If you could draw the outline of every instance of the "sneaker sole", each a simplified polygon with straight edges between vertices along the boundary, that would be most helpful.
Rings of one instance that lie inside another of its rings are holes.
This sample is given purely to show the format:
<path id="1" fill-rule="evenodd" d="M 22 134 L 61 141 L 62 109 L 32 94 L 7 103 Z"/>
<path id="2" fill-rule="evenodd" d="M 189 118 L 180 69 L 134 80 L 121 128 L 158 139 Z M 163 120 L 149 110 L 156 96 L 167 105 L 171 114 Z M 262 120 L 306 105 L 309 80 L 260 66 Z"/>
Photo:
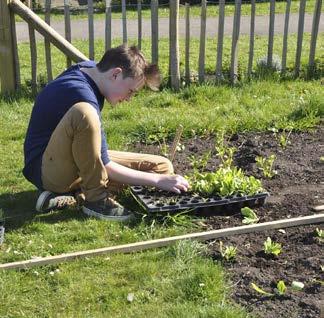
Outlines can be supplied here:
<path id="1" fill-rule="evenodd" d="M 82 210 L 86 215 L 94 217 L 100 219 L 104 220 L 117 221 L 123 222 L 129 220 L 134 217 L 133 216 L 132 214 L 125 216 L 107 216 L 96 212 L 83 206 L 82 209 Z"/>
<path id="2" fill-rule="evenodd" d="M 39 212 L 44 212 L 42 208 L 42 207 L 44 203 L 48 197 L 48 196 L 52 194 L 52 192 L 48 191 L 43 191 L 38 198 L 36 204 L 36 210 Z"/>

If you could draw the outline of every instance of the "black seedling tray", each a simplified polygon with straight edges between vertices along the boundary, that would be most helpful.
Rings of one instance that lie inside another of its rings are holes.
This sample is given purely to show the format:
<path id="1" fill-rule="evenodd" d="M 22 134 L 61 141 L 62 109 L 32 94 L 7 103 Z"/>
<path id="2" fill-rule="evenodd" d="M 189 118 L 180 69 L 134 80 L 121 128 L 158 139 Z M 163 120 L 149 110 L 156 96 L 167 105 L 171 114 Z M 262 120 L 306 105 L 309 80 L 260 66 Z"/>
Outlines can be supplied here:
<path id="1" fill-rule="evenodd" d="M 156 189 L 152 190 L 148 188 L 140 186 L 132 186 L 131 191 L 142 204 L 148 212 L 154 212 L 173 211 L 191 209 L 199 213 L 211 215 L 222 212 L 227 212 L 240 210 L 243 207 L 257 207 L 264 204 L 267 196 L 270 195 L 266 192 L 261 193 L 251 196 L 235 196 L 224 197 L 214 196 L 206 198 L 189 193 L 176 194 Z"/>

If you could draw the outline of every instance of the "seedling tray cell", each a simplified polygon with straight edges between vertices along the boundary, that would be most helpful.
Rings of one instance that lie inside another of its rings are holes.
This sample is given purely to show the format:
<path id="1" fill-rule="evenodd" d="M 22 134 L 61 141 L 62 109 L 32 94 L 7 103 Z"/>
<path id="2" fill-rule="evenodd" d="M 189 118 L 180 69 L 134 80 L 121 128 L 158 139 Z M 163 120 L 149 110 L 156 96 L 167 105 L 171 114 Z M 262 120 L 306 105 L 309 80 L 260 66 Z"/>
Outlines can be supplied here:
<path id="1" fill-rule="evenodd" d="M 266 198 L 269 194 L 266 192 L 261 193 L 251 196 L 244 196 L 236 195 L 225 197 L 216 196 L 206 197 L 197 196 L 191 193 L 177 194 L 155 189 L 154 190 L 140 186 L 134 186 L 130 188 L 134 195 L 145 208 L 149 212 L 153 212 L 174 211 L 190 209 L 194 210 L 199 213 L 206 214 L 214 214 L 224 212 L 236 211 L 246 206 L 251 207 L 262 206 L 265 202 Z"/>

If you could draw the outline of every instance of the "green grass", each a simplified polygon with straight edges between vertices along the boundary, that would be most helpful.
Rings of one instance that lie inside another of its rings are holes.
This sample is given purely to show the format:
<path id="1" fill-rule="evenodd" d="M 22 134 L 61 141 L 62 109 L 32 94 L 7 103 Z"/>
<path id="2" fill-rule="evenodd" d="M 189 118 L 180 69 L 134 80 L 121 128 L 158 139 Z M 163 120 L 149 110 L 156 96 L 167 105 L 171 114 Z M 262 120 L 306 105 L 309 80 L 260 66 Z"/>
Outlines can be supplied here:
<path id="1" fill-rule="evenodd" d="M 62 264 L 45 266 L 26 270 L 0 272 L 1 317 L 121 317 L 233 317 L 248 317 L 244 310 L 229 302 L 230 285 L 228 278 L 219 264 L 200 252 L 205 248 L 194 243 L 181 243 L 177 246 L 128 255 L 115 255 L 84 259 Z M 243 81 L 237 86 L 192 85 L 175 94 L 165 86 L 161 93 L 142 91 L 128 103 L 123 103 L 115 108 L 105 106 L 103 116 L 109 144 L 112 149 L 129 149 L 134 140 L 146 140 L 151 136 L 172 136 L 179 123 L 184 124 L 184 136 L 205 135 L 223 129 L 229 132 L 265 130 L 275 127 L 280 128 L 309 129 L 319 123 L 324 113 L 324 100 L 320 69 L 317 78 L 311 81 L 282 79 L 275 75 L 264 79 L 248 81 L 244 78 L 247 46 L 245 37 L 240 42 L 240 75 Z M 37 194 L 33 186 L 24 179 L 21 172 L 23 164 L 23 142 L 33 102 L 30 87 L 25 85 L 30 79 L 29 49 L 27 44 L 19 44 L 19 50 L 23 87 L 20 92 L 7 96 L 0 95 L 0 206 L 6 214 L 6 241 L 0 248 L 0 259 L 1 263 L 57 254 L 158 238 L 201 230 L 196 220 L 186 215 L 170 216 L 148 216 L 126 192 L 121 198 L 121 202 L 138 213 L 138 218 L 131 224 L 117 224 L 85 217 L 79 210 L 55 211 L 48 214 L 37 215 L 34 206 Z M 215 40 L 208 40 L 206 52 L 207 73 L 213 74 L 215 66 Z M 163 38 L 160 42 L 160 62 L 163 75 L 167 75 L 168 47 L 167 40 Z M 53 47 L 53 65 L 55 76 L 65 68 L 65 57 Z M 39 73 L 41 78 L 45 78 L 44 47 L 39 43 L 38 48 Z M 256 59 L 266 54 L 266 38 L 259 37 L 256 44 Z M 288 68 L 292 69 L 295 49 L 296 37 L 292 36 L 289 40 Z M 318 67 L 322 67 L 324 58 L 323 49 L 324 38 L 320 35 L 317 53 Z M 197 62 L 198 42 L 192 39 L 192 69 L 196 70 Z M 226 39 L 224 53 L 225 57 L 224 68 L 228 70 L 230 41 Z M 275 37 L 275 52 L 280 54 L 282 37 Z M 73 43 L 83 52 L 87 52 L 87 43 L 81 41 Z M 95 47 L 98 58 L 103 51 L 103 42 L 98 40 Z M 144 51 L 149 57 L 150 41 L 143 41 Z M 303 69 L 307 64 L 307 48 L 302 55 Z M 129 293 L 134 293 L 134 301 L 130 303 L 126 300 Z M 305 49 L 309 40 L 309 35 L 305 35 Z"/>
<path id="2" fill-rule="evenodd" d="M 269 2 L 256 3 L 256 15 L 268 15 L 270 8 Z M 207 7 L 207 17 L 217 17 L 219 14 L 219 6 L 210 2 Z M 137 19 L 138 15 L 136 5 L 135 7 L 127 6 L 127 19 Z M 99 12 L 94 14 L 95 19 L 105 19 L 104 8 L 104 3 L 100 3 L 96 5 Z M 192 5 L 190 9 L 190 15 L 193 17 L 200 17 L 201 11 L 201 7 L 197 5 Z M 159 17 L 169 18 L 169 7 L 167 6 L 160 6 L 158 13 Z M 242 3 L 241 13 L 243 16 L 247 16 L 251 14 L 251 5 L 246 3 Z M 306 7 L 305 12 L 313 14 L 316 0 L 308 0 L 306 3 Z M 235 6 L 232 4 L 227 4 L 225 7 L 225 16 L 234 16 Z M 276 13 L 285 13 L 286 7 L 286 2 L 276 2 Z M 151 12 L 150 7 L 142 5 L 142 18 L 146 19 L 151 17 Z M 71 19 L 87 19 L 88 17 L 87 13 L 82 13 L 80 10 L 71 15 Z M 290 12 L 295 13 L 299 12 L 299 0 L 292 0 Z M 52 19 L 63 20 L 64 18 L 62 11 L 54 10 L 51 16 Z M 121 9 L 116 7 L 117 8 L 113 8 L 112 19 L 120 19 L 122 16 Z M 185 6 L 181 5 L 179 12 L 180 17 L 185 17 Z M 39 15 L 44 19 L 44 14 L 40 13 Z M 324 12 L 324 8 L 322 6 L 322 12 Z"/>

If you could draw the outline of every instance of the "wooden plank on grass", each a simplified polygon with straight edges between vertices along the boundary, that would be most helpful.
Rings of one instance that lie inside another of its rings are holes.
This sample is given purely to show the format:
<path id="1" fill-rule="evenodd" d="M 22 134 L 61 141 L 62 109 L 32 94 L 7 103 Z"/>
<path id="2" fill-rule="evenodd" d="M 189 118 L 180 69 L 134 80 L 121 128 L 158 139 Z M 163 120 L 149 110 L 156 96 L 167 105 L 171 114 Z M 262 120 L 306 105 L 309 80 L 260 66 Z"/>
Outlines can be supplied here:
<path id="1" fill-rule="evenodd" d="M 93 0 L 88 0 L 88 19 L 89 45 L 89 58 L 90 60 L 94 60 L 94 21 L 94 17 L 93 15 L 94 11 L 93 4 Z"/>
<path id="2" fill-rule="evenodd" d="M 224 29 L 225 15 L 225 0 L 219 0 L 219 13 L 218 28 L 217 49 L 216 73 L 216 80 L 220 81 L 223 79 L 222 68 L 223 48 Z"/>
<path id="3" fill-rule="evenodd" d="M 201 83 L 204 81 L 205 77 L 205 56 L 206 36 L 206 20 L 207 2 L 206 0 L 202 0 L 201 5 L 201 20 L 200 35 L 199 56 L 198 77 L 199 82 Z"/>
<path id="4" fill-rule="evenodd" d="M 139 242 L 121 245 L 89 250 L 63 254 L 59 255 L 14 262 L 8 263 L 0 264 L 0 269 L 23 269 L 38 266 L 59 263 L 73 260 L 79 258 L 83 258 L 91 256 L 96 256 L 111 253 L 128 253 L 167 246 L 181 240 L 196 240 L 203 241 L 236 235 L 268 230 L 292 227 L 302 225 L 306 225 L 320 223 L 324 223 L 324 214 L 315 214 L 315 215 L 292 218 L 255 224 L 208 231 L 169 237 L 165 238 Z"/>
<path id="5" fill-rule="evenodd" d="M 159 36 L 158 32 L 158 0 L 152 0 L 151 3 L 151 49 L 152 63 L 157 64 L 158 64 L 158 40 Z"/>
<path id="6" fill-rule="evenodd" d="M 267 62 L 267 66 L 270 67 L 272 66 L 273 54 L 273 49 L 274 35 L 274 31 L 275 13 L 275 0 L 270 0 L 270 9 L 269 28 L 268 47 Z"/>
<path id="7" fill-rule="evenodd" d="M 169 64 L 170 76 L 171 87 L 177 92 L 180 88 L 180 84 L 179 51 L 179 37 L 178 33 L 179 15 L 179 0 L 170 1 L 170 8 L 169 29 L 170 35 L 169 39 L 170 55 L 170 60 Z"/>
<path id="8" fill-rule="evenodd" d="M 111 0 L 106 0 L 105 5 L 106 5 L 105 12 L 105 49 L 106 51 L 111 48 L 112 35 L 112 31 L 111 29 L 112 23 L 111 4 Z"/>
<path id="9" fill-rule="evenodd" d="M 70 12 L 70 7 L 69 0 L 64 0 L 64 12 L 65 30 L 65 37 L 67 41 L 71 43 L 71 29 Z M 68 56 L 66 59 L 67 64 L 67 68 L 71 66 L 71 60 Z"/>
<path id="10" fill-rule="evenodd" d="M 31 61 L 31 75 L 32 79 L 31 80 L 32 92 L 35 94 L 37 91 L 37 49 L 36 44 L 35 31 L 34 27 L 30 24 L 28 24 L 29 36 L 30 45 Z"/>
<path id="11" fill-rule="evenodd" d="M 126 44 L 127 44 L 127 23 L 126 6 L 126 0 L 122 0 L 122 22 L 123 38 L 123 43 Z"/>
<path id="12" fill-rule="evenodd" d="M 290 14 L 291 0 L 287 0 L 286 6 L 285 17 L 284 29 L 283 42 L 282 61 L 282 68 L 281 72 L 283 75 L 286 71 L 287 57 L 288 37 L 289 22 Z"/>
<path id="13" fill-rule="evenodd" d="M 141 1 L 143 0 L 138 0 L 137 3 L 138 22 L 138 47 L 141 51 L 142 41 L 142 10 Z"/>
<path id="14" fill-rule="evenodd" d="M 249 51 L 249 55 L 248 66 L 247 75 L 250 80 L 251 77 L 253 64 L 254 50 L 254 42 L 255 24 L 255 15 L 256 9 L 255 4 L 255 0 L 251 0 L 251 13 L 250 28 L 250 32 Z"/>
<path id="15" fill-rule="evenodd" d="M 305 12 L 306 0 L 300 0 L 299 16 L 298 25 L 297 47 L 296 51 L 295 68 L 295 73 L 294 71 L 295 77 L 298 77 L 299 76 L 300 68 L 301 54 L 302 50 L 302 45 L 304 29 L 304 22 Z"/>
<path id="16" fill-rule="evenodd" d="M 53 77 L 52 68 L 51 49 L 51 45 L 49 40 L 48 37 L 44 37 L 45 53 L 46 64 L 47 76 L 47 80 L 48 82 L 52 81 Z M 50 18 L 51 4 L 51 0 L 45 0 L 45 21 L 49 26 L 50 24 Z"/>
<path id="17" fill-rule="evenodd" d="M 312 27 L 311 40 L 309 57 L 308 70 L 312 72 L 314 68 L 315 52 L 318 33 L 319 24 L 321 15 L 322 0 L 317 0 L 316 3 L 314 11 Z"/>
<path id="18" fill-rule="evenodd" d="M 185 6 L 185 74 L 186 84 L 189 84 L 190 82 L 190 7 L 189 3 L 186 3 Z"/>
<path id="19" fill-rule="evenodd" d="M 233 24 L 232 40 L 231 53 L 231 58 L 230 77 L 231 83 L 234 84 L 237 82 L 238 78 L 238 49 L 239 39 L 240 27 L 241 9 L 241 5 L 242 1 L 240 0 L 235 0 L 235 10 Z"/>

